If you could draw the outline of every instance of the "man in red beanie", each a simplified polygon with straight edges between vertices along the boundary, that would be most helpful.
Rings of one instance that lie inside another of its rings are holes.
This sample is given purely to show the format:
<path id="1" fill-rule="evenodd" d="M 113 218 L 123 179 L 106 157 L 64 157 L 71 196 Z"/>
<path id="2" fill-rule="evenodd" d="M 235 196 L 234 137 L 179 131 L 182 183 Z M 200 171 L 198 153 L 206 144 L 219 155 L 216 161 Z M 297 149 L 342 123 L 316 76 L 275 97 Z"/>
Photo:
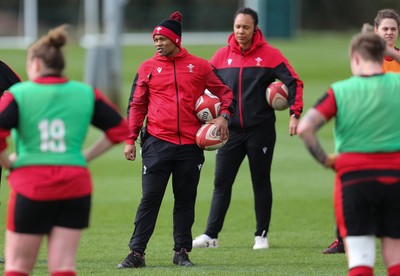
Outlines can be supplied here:
<path id="1" fill-rule="evenodd" d="M 128 106 L 128 121 L 130 132 L 124 151 L 126 159 L 132 161 L 136 159 L 136 148 L 135 144 L 147 115 L 146 133 L 141 136 L 142 154 L 142 198 L 136 214 L 135 227 L 129 243 L 130 252 L 117 268 L 137 268 L 146 266 L 144 257 L 147 244 L 154 230 L 161 203 L 171 174 L 174 197 L 173 224 L 174 252 L 173 263 L 180 266 L 193 266 L 187 254 L 192 250 L 192 237 L 191 230 L 194 220 L 195 203 L 200 173 L 204 160 L 203 150 L 198 147 L 195 140 L 197 131 L 202 126 L 195 114 L 195 102 L 207 89 L 221 99 L 220 117 L 209 121 L 216 125 L 222 140 L 228 139 L 228 120 L 237 103 L 233 100 L 233 92 L 215 73 L 208 61 L 192 55 L 185 49 L 181 47 L 181 29 L 182 13 L 174 12 L 169 19 L 161 22 L 153 31 L 153 39 L 156 50 L 155 55 L 141 64 L 133 83 Z"/>

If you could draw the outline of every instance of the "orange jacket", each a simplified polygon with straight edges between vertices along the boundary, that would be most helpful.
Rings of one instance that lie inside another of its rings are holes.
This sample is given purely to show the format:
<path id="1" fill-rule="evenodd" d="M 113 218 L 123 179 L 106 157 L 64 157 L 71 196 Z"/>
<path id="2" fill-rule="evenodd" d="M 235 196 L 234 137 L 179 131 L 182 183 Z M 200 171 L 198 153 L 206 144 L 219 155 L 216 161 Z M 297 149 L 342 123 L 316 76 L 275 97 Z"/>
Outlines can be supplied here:
<path id="1" fill-rule="evenodd" d="M 400 63 L 399 63 L 396 61 L 389 57 L 385 57 L 384 60 L 382 67 L 383 71 L 386 72 L 396 72 L 400 73 Z M 400 49 L 395 48 L 398 50 Z"/>

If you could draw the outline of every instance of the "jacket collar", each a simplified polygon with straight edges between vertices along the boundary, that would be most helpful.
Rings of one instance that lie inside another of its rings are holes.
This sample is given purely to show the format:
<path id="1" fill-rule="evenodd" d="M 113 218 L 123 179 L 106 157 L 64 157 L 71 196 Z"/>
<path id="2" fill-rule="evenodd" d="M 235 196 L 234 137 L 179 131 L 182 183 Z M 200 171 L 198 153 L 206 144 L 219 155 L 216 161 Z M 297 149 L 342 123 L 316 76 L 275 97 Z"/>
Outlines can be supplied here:
<path id="1" fill-rule="evenodd" d="M 258 27 L 253 37 L 253 39 L 252 43 L 250 47 L 247 51 L 244 52 L 244 55 L 253 51 L 257 48 L 267 44 L 261 31 Z M 232 50 L 233 51 L 240 53 L 242 53 L 242 49 L 241 48 L 236 40 L 234 33 L 233 33 L 229 36 L 228 41 L 228 43 Z"/>
<path id="2" fill-rule="evenodd" d="M 43 84 L 52 84 L 63 83 L 68 82 L 68 79 L 64 77 L 53 75 L 45 75 L 47 76 L 42 76 L 37 78 L 33 80 L 33 82 Z"/>
<path id="3" fill-rule="evenodd" d="M 173 60 L 185 57 L 187 54 L 188 56 L 188 52 L 185 48 L 181 48 L 179 52 L 175 55 L 171 57 L 163 56 L 160 55 L 156 52 L 153 57 L 154 58 L 158 60 L 165 61 L 173 61 Z"/>

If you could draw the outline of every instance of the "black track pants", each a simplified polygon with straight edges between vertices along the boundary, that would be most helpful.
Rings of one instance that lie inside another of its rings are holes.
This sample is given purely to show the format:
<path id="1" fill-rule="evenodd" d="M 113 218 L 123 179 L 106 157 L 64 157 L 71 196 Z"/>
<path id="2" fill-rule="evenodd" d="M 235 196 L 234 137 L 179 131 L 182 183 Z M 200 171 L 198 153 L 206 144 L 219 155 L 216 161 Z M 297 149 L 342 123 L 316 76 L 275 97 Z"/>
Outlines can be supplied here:
<path id="1" fill-rule="evenodd" d="M 242 131 L 230 130 L 230 137 L 226 145 L 217 152 L 214 188 L 210 212 L 206 229 L 205 234 L 216 239 L 223 226 L 224 220 L 231 200 L 232 188 L 234 181 L 240 166 L 246 155 L 248 156 L 252 184 L 254 195 L 254 205 L 257 225 L 256 226 L 255 236 L 261 236 L 262 232 L 268 233 L 271 216 L 272 200 L 272 191 L 270 177 L 271 166 L 276 138 L 275 126 Z"/>
<path id="2" fill-rule="evenodd" d="M 173 221 L 174 251 L 185 247 L 189 252 L 192 247 L 192 238 L 191 229 L 194 222 L 194 217 L 195 203 L 201 168 L 204 162 L 204 155 L 202 150 L 196 145 L 175 145 L 151 136 L 145 142 L 142 149 L 143 168 L 142 169 L 142 198 L 136 214 L 135 224 L 135 228 L 129 244 L 130 249 L 141 252 L 145 251 L 148 242 L 154 230 L 158 214 L 170 175 L 172 174 L 172 181 L 174 198 Z"/>

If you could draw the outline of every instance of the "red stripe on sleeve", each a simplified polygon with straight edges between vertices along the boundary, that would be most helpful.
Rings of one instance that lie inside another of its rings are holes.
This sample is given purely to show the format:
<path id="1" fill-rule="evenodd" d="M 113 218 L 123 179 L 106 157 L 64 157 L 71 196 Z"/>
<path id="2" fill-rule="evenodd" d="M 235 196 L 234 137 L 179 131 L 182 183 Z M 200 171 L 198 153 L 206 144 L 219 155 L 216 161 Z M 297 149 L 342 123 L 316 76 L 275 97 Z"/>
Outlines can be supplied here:
<path id="1" fill-rule="evenodd" d="M 126 140 L 128 136 L 128 127 L 126 119 L 122 118 L 120 124 L 107 130 L 106 133 L 107 138 L 114 143 L 118 143 L 122 142 Z"/>
<path id="2" fill-rule="evenodd" d="M 6 92 L 1 96 L 0 105 L 0 112 L 1 112 L 5 109 L 6 109 L 9 104 L 13 101 L 14 101 L 14 99 L 13 94 L 9 93 L 10 92 Z"/>
<path id="3" fill-rule="evenodd" d="M 335 98 L 333 90 L 330 88 L 324 96 L 324 97 L 320 99 L 318 103 L 314 106 L 326 119 L 327 121 L 329 120 L 336 115 L 337 109 L 336 101 Z"/>

